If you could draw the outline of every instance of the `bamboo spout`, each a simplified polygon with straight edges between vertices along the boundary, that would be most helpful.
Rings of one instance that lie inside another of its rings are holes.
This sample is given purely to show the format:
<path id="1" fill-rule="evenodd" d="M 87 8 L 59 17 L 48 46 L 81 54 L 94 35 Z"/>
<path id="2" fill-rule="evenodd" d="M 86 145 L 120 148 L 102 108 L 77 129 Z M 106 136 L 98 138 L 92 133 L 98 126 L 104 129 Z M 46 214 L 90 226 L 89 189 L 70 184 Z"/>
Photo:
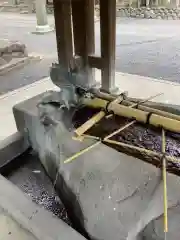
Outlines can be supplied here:
<path id="1" fill-rule="evenodd" d="M 121 104 L 126 106 L 130 106 L 134 103 L 135 104 L 137 104 L 137 109 L 148 112 L 151 112 L 158 115 L 174 119 L 180 121 L 180 116 L 175 114 L 174 114 L 161 110 L 147 106 L 143 105 L 143 103 L 148 102 L 145 100 L 144 102 L 143 100 L 139 102 L 138 103 L 138 104 L 133 102 L 127 98 L 121 102 Z M 108 101 L 113 101 L 115 98 L 116 97 L 107 93 L 103 93 L 99 91 L 95 91 L 94 94 L 97 98 L 101 98 Z M 153 99 L 149 99 L 148 101 L 152 100 Z"/>
<path id="2" fill-rule="evenodd" d="M 180 121 L 176 120 L 177 119 L 172 119 L 168 117 L 158 115 L 152 112 L 143 111 L 138 109 L 129 108 L 128 106 L 119 105 L 119 104 L 115 102 L 111 102 L 108 106 L 108 111 L 112 111 L 117 115 L 131 119 L 133 119 L 139 122 L 143 123 L 147 123 L 153 126 L 157 127 L 161 127 L 165 129 L 173 132 L 180 133 Z M 90 99 L 84 98 L 83 100 L 83 104 L 90 107 L 95 108 L 105 109 L 109 101 L 98 98 Z"/>
<path id="3" fill-rule="evenodd" d="M 81 136 L 83 134 L 94 125 L 100 121 L 102 119 L 103 119 L 106 114 L 105 111 L 100 111 L 100 112 L 96 114 L 81 126 L 75 130 L 75 134 L 78 136 Z M 111 102 L 115 103 L 119 103 L 122 99 L 122 96 L 121 95 L 119 96 Z"/>

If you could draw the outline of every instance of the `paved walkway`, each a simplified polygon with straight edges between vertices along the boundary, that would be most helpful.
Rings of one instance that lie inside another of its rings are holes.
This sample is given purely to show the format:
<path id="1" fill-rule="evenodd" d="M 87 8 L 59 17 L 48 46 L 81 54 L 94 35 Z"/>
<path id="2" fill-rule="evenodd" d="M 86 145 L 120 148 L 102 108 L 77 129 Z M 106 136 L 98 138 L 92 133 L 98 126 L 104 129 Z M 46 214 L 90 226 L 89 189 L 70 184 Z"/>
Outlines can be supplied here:
<path id="1" fill-rule="evenodd" d="M 135 74 L 143 76 L 147 76 L 160 79 L 164 79 L 168 81 L 180 82 L 179 76 L 180 72 L 180 33 L 179 29 L 180 21 L 163 20 L 131 19 L 122 18 L 117 20 L 116 59 L 116 70 L 121 72 Z M 39 63 L 26 66 L 23 70 L 15 71 L 5 76 L 1 77 L 0 82 L 0 95 L 15 89 L 32 83 L 42 78 L 49 76 L 49 69 L 53 61 L 57 60 L 56 40 L 54 32 L 44 35 L 35 35 L 30 33 L 35 30 L 36 22 L 35 15 L 24 15 L 9 13 L 0 13 L 0 20 L 1 24 L 0 26 L 1 38 L 21 41 L 26 44 L 30 53 L 33 52 L 42 56 L 43 60 Z M 96 49 L 96 53 L 100 54 L 100 45 L 99 22 L 95 22 Z M 49 20 L 50 26 L 54 24 L 53 16 L 49 16 Z"/>

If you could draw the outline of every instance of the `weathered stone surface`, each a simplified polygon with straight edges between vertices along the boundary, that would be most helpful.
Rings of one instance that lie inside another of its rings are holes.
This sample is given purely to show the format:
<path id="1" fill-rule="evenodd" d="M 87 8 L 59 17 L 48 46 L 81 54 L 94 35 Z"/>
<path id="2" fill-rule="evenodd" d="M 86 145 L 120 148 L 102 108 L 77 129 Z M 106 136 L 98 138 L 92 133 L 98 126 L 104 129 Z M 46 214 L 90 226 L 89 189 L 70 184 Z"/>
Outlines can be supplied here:
<path id="1" fill-rule="evenodd" d="M 172 20 L 177 20 L 179 18 L 176 16 L 171 17 L 174 19 Z"/>
<path id="2" fill-rule="evenodd" d="M 136 13 L 132 12 L 131 15 L 131 17 L 136 17 L 137 16 Z"/>
<path id="3" fill-rule="evenodd" d="M 0 66 L 6 64 L 8 62 L 4 61 L 6 60 L 1 57 L 0 58 Z"/>
<path id="4" fill-rule="evenodd" d="M 168 16 L 168 20 L 172 20 L 174 18 L 172 16 Z"/>
<path id="5" fill-rule="evenodd" d="M 180 231 L 179 225 L 178 224 L 180 221 L 180 208 L 179 204 L 178 204 L 170 209 L 169 208 L 168 214 L 169 226 L 169 230 L 166 234 L 167 239 L 169 239 L 174 240 L 179 239 Z M 147 225 L 142 234 L 145 237 L 142 239 L 147 240 L 160 240 L 164 239 L 163 222 L 163 215 L 162 215 Z"/>
<path id="6" fill-rule="evenodd" d="M 154 18 L 161 19 L 179 19 L 180 17 L 180 9 L 166 8 L 157 8 L 153 7 L 153 8 L 146 7 L 143 7 L 139 8 L 119 8 L 117 12 L 117 16 L 120 17 L 129 17 L 138 18 L 142 17 L 143 14 L 144 18 L 151 19 L 156 19 Z"/>
<path id="7" fill-rule="evenodd" d="M 27 50 L 25 44 L 23 44 L 17 41 L 15 42 L 14 40 L 14 42 L 6 40 L 0 40 L 0 53 L 1 61 L 0 65 L 2 65 L 4 59 L 4 64 L 11 61 L 14 58 L 20 58 L 27 57 L 28 55 Z"/>
<path id="8" fill-rule="evenodd" d="M 42 94 L 15 107 L 14 111 L 18 128 L 22 132 L 27 128 L 29 135 L 29 139 L 35 151 L 37 151 L 44 166 L 50 177 L 54 180 L 57 176 L 56 189 L 60 196 L 64 204 L 71 212 L 71 217 L 83 228 L 87 231 L 89 236 L 93 239 L 114 240 L 140 240 L 145 239 L 152 240 L 153 233 L 148 227 L 157 219 L 162 217 L 163 211 L 163 185 L 157 168 L 140 160 L 118 152 L 113 149 L 101 144 L 92 149 L 87 153 L 80 156 L 72 162 L 65 164 L 64 161 L 75 153 L 97 142 L 91 139 L 81 142 L 72 140 L 73 132 L 72 124 L 70 127 L 70 112 L 51 105 L 41 106 L 38 111 L 37 104 L 42 98 Z M 170 211 L 175 206 L 179 206 L 180 190 L 180 178 L 170 174 L 167 175 L 168 190 L 168 206 Z M 42 116 L 50 118 L 49 124 L 44 125 Z M 180 224 L 179 220 L 172 214 L 173 224 Z M 172 227 L 169 233 L 169 239 L 173 239 L 171 235 L 176 227 Z M 156 228 L 162 232 L 162 226 Z"/>
<path id="9" fill-rule="evenodd" d="M 123 10 L 119 10 L 121 11 L 117 11 L 117 16 L 121 17 L 125 17 L 126 16 L 126 12 Z"/>

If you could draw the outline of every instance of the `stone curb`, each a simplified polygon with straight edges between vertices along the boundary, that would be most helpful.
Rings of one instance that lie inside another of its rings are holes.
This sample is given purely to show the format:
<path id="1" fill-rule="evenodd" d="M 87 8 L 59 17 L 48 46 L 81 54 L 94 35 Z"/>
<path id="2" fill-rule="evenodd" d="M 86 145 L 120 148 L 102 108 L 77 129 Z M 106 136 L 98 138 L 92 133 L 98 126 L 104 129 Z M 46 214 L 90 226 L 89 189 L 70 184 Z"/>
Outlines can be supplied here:
<path id="1" fill-rule="evenodd" d="M 39 26 L 37 24 L 36 29 L 36 30 L 32 32 L 32 34 L 41 35 L 53 32 L 54 31 L 54 27 L 53 27 L 49 25 Z"/>
<path id="2" fill-rule="evenodd" d="M 61 220 L 54 216 L 49 212 L 31 201 L 19 188 L 6 179 L 0 174 L 0 210 L 4 212 L 5 216 L 9 217 L 20 226 L 21 230 L 20 229 L 19 234 L 24 231 L 26 234 L 25 236 L 31 235 L 31 238 L 26 238 L 25 239 L 48 240 L 59 240 L 57 239 L 66 240 L 70 239 L 77 240 L 85 240 L 85 238 L 73 229 L 66 224 Z M 9 236 L 5 238 L 3 234 L 5 230 L 1 228 L 1 236 L 3 236 L 3 239 L 12 239 L 14 238 Z M 17 238 L 20 240 L 25 238 Z"/>
<path id="3" fill-rule="evenodd" d="M 15 132 L 17 133 L 11 135 L 5 139 L 1 141 L 0 142 L 0 172 L 1 174 L 5 171 L 7 170 L 7 165 L 10 165 L 14 159 L 23 153 L 29 148 L 29 144 L 26 139 L 26 136 L 21 135 L 19 132 Z"/>
<path id="4" fill-rule="evenodd" d="M 28 64 L 33 61 L 39 61 L 41 60 L 40 56 L 36 56 L 30 55 L 27 57 L 13 59 L 8 63 L 6 64 L 1 66 L 0 69 L 0 76 L 1 76 L 13 70 L 24 66 Z"/>

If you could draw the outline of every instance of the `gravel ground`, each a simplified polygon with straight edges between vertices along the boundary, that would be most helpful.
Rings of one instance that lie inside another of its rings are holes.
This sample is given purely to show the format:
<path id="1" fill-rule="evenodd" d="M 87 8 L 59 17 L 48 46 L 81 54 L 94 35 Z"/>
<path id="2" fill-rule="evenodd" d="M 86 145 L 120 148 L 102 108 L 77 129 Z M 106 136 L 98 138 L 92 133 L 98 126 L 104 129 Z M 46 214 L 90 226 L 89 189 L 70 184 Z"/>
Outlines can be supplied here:
<path id="1" fill-rule="evenodd" d="M 46 174 L 44 169 L 41 164 L 38 158 L 32 154 L 28 153 L 24 158 L 24 164 L 23 164 L 18 168 L 11 172 L 7 175 L 7 178 L 16 185 L 36 203 L 41 206 L 50 211 L 55 215 L 64 221 L 68 224 L 71 225 L 70 221 L 69 220 L 65 209 L 59 198 L 54 190 L 53 186 L 49 178 Z"/>
<path id="2" fill-rule="evenodd" d="M 161 154 L 162 150 L 162 133 L 160 128 L 156 128 L 150 125 L 138 123 L 135 123 L 119 133 L 112 137 L 111 140 L 113 140 L 134 146 L 151 150 L 157 152 Z M 89 134 L 98 137 L 102 139 L 118 129 L 123 126 L 132 121 L 125 118 L 113 115 L 113 117 L 108 119 L 104 118 L 98 123 L 93 126 L 93 127 L 86 132 Z M 111 144 L 105 142 L 103 143 L 121 152 L 125 152 L 125 153 L 136 157 L 141 159 L 159 167 L 161 166 L 161 161 L 160 157 L 156 157 L 146 154 L 148 153 L 141 152 L 137 150 L 122 146 Z M 174 134 L 170 132 L 166 131 L 166 155 L 177 157 L 179 160 L 180 156 L 180 134 Z M 97 110 L 93 109 L 84 108 L 79 111 L 77 111 L 73 118 L 73 123 L 76 128 L 80 126 L 85 122 L 97 112 Z M 180 167 L 179 163 L 175 163 L 168 161 L 167 170 L 172 173 L 176 174 L 180 176 Z"/>

